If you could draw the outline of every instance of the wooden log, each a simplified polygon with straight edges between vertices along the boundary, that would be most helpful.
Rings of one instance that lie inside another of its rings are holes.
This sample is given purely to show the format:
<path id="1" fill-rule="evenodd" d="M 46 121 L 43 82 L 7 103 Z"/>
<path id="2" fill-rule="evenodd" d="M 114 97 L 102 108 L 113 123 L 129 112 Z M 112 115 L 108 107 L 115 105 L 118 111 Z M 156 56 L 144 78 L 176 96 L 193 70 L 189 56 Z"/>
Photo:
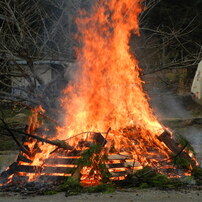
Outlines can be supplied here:
<path id="1" fill-rule="evenodd" d="M 42 171 L 42 167 L 38 166 L 34 166 L 22 165 L 17 165 L 15 169 L 15 173 L 19 172 L 32 173 L 40 173 Z"/>
<path id="2" fill-rule="evenodd" d="M 19 165 L 15 167 L 15 169 L 14 173 L 22 172 L 23 173 L 45 173 L 49 174 L 54 173 L 68 173 L 72 172 L 72 169 L 74 168 L 68 167 L 45 167 L 43 168 L 39 166 L 31 166 L 23 165 Z"/>
<path id="3" fill-rule="evenodd" d="M 65 150 L 72 150 L 73 148 L 64 141 L 58 140 L 51 141 L 47 139 L 31 134 L 26 133 L 22 131 L 20 131 L 13 129 L 9 129 L 9 130 L 17 133 L 21 135 L 33 138 L 38 140 L 39 141 L 47 143 L 58 147 L 59 148 L 61 148 Z"/>
<path id="4" fill-rule="evenodd" d="M 183 149 L 179 147 L 176 141 L 172 138 L 170 133 L 169 132 L 165 130 L 165 131 L 157 138 L 161 141 L 165 143 L 168 148 L 172 151 L 175 156 L 179 156 L 179 157 L 184 159 L 188 161 L 191 165 L 193 168 L 197 167 L 196 161 L 189 156 L 184 150 L 183 152 Z"/>

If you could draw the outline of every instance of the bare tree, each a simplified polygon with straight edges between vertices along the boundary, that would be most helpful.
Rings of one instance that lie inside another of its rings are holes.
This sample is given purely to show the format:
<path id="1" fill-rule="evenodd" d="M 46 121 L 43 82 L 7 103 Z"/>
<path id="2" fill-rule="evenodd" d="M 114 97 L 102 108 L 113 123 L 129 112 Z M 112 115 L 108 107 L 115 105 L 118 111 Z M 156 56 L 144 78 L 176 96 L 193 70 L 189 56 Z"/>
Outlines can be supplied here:
<path id="1" fill-rule="evenodd" d="M 37 105 L 42 104 L 46 109 L 55 107 L 57 98 L 60 90 L 67 81 L 64 77 L 65 68 L 68 68 L 68 63 L 75 60 L 74 47 L 78 45 L 74 39 L 74 35 L 77 29 L 74 20 L 77 16 L 79 8 L 89 9 L 91 4 L 97 1 L 99 6 L 99 0 L 42 0 L 18 0 L 14 1 L 8 0 L 2 0 L 0 3 L 0 100 L 22 101 L 26 101 L 31 104 Z M 162 0 L 145 0 L 143 3 L 143 11 L 140 16 L 140 27 L 141 37 L 137 38 L 133 37 L 131 41 L 133 51 L 137 56 L 140 62 L 141 67 L 144 67 L 144 73 L 147 74 L 171 68 L 181 68 L 195 66 L 200 60 L 202 51 L 200 42 L 190 40 L 189 36 L 196 28 L 197 15 L 193 18 L 185 25 L 180 26 L 180 22 L 176 27 L 174 21 L 170 20 L 169 26 L 150 26 L 148 19 L 155 8 L 160 4 Z M 183 22 L 186 17 L 186 14 L 179 21 Z"/>
<path id="2" fill-rule="evenodd" d="M 180 13 L 184 15 L 173 16 L 169 16 L 169 14 L 166 10 L 167 8 L 162 9 L 161 7 L 157 8 L 163 10 L 160 12 L 165 12 L 164 16 L 168 22 L 166 24 L 162 19 L 159 24 L 151 26 L 152 22 L 160 20 L 153 17 L 160 17 L 157 15 L 149 15 L 153 12 L 154 13 L 156 12 L 155 8 L 164 0 L 154 0 L 150 1 L 144 0 L 144 9 L 140 16 L 140 29 L 142 36 L 141 38 L 135 40 L 136 45 L 134 45 L 134 52 L 138 54 L 140 63 L 144 68 L 146 74 L 154 73 L 165 69 L 188 68 L 196 67 L 202 57 L 202 46 L 201 41 L 197 40 L 193 40 L 193 34 L 196 34 L 196 30 L 199 29 L 200 23 L 200 15 L 197 11 L 193 12 L 193 10 L 187 9 L 183 9 L 184 13 Z M 174 13 L 181 12 L 176 10 Z"/>
<path id="3" fill-rule="evenodd" d="M 54 107 L 55 103 L 54 97 L 59 95 L 60 83 L 65 83 L 64 72 L 70 62 L 75 59 L 73 47 L 77 44 L 74 39 L 76 28 L 74 21 L 75 17 L 77 16 L 78 10 L 81 6 L 85 7 L 89 2 L 85 0 L 85 4 L 80 0 L 54 0 L 50 1 L 46 0 L 42 1 L 38 0 L 27 0 L 22 1 L 18 0 L 14 1 L 8 0 L 2 0 L 0 3 L 0 84 L 0 100 L 22 101 L 26 101 L 32 104 L 37 105 L 42 104 L 45 108 Z M 47 79 L 47 74 L 49 78 Z"/>

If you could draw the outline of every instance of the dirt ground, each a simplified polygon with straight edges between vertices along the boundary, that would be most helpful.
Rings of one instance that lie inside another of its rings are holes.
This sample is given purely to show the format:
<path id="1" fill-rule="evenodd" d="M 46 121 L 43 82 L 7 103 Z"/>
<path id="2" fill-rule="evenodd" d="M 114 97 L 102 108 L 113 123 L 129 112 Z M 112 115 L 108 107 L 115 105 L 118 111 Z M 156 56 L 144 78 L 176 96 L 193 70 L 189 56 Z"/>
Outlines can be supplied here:
<path id="1" fill-rule="evenodd" d="M 202 201 L 202 190 L 194 190 L 172 191 L 164 191 L 152 189 L 133 190 L 130 189 L 123 191 L 117 191 L 113 193 L 107 194 L 100 193 L 90 194 L 84 194 L 73 196 L 66 197 L 64 193 L 59 193 L 54 195 L 38 196 L 23 196 L 13 193 L 0 193 L 0 202 L 40 202 L 38 201 L 43 202 L 66 202 L 64 201 L 73 202 L 112 202 L 149 202 L 198 202 Z"/>

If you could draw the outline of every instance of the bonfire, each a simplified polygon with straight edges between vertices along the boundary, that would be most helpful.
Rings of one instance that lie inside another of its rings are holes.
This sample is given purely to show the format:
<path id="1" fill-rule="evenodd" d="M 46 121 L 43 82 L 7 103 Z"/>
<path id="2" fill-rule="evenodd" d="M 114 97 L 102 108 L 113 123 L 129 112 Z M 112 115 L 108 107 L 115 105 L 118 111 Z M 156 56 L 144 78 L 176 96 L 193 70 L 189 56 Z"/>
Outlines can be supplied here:
<path id="1" fill-rule="evenodd" d="M 58 178 L 72 176 L 79 179 L 83 185 L 92 185 L 99 184 L 103 179 L 103 169 L 107 174 L 108 180 L 117 181 L 125 180 L 128 175 L 137 171 L 145 167 L 150 167 L 158 172 L 166 175 L 169 177 L 177 177 L 189 175 L 192 169 L 198 165 L 193 154 L 189 153 L 175 142 L 169 129 L 164 126 L 158 121 L 148 103 L 149 97 L 143 90 L 143 82 L 140 77 L 141 69 L 136 58 L 131 54 L 130 50 L 129 41 L 132 33 L 140 36 L 139 32 L 138 17 L 142 9 L 140 0 L 113 0 L 107 1 L 101 0 L 96 3 L 90 12 L 80 11 L 80 17 L 76 19 L 78 30 L 77 39 L 81 46 L 76 48 L 78 69 L 74 78 L 61 93 L 60 102 L 64 119 L 62 124 L 55 126 L 55 132 L 50 136 L 50 131 L 39 121 L 38 116 L 46 113 L 41 106 L 34 108 L 27 131 L 23 135 L 27 138 L 24 142 L 18 158 L 17 163 L 11 165 L 1 176 L 4 180 L 4 184 L 17 183 L 24 181 L 29 182 L 40 180 L 48 182 L 54 177 Z M 178 170 L 171 162 L 174 155 L 180 156 L 190 162 L 188 168 Z M 42 128 L 40 134 L 38 128 Z M 100 167 L 104 164 L 104 168 Z"/>

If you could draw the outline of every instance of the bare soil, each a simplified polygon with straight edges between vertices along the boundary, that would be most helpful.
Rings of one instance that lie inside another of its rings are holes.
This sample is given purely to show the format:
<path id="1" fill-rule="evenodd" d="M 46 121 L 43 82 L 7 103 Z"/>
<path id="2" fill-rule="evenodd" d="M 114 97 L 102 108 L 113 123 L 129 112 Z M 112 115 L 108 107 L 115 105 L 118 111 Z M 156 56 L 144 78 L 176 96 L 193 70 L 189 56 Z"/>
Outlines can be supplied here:
<path id="1" fill-rule="evenodd" d="M 25 196 L 19 195 L 15 193 L 0 193 L 0 202 L 23 202 L 21 201 L 30 202 L 41 202 L 45 201 L 52 202 L 58 201 L 56 202 L 66 202 L 64 201 L 73 202 L 112 202 L 122 202 L 120 201 L 127 202 L 198 202 L 202 201 L 202 190 L 194 190 L 172 191 L 164 191 L 153 189 L 126 189 L 128 190 L 118 191 L 108 194 L 99 193 L 89 194 L 84 194 L 73 196 L 66 197 L 64 193 L 59 193 L 54 195 L 36 196 Z"/>

